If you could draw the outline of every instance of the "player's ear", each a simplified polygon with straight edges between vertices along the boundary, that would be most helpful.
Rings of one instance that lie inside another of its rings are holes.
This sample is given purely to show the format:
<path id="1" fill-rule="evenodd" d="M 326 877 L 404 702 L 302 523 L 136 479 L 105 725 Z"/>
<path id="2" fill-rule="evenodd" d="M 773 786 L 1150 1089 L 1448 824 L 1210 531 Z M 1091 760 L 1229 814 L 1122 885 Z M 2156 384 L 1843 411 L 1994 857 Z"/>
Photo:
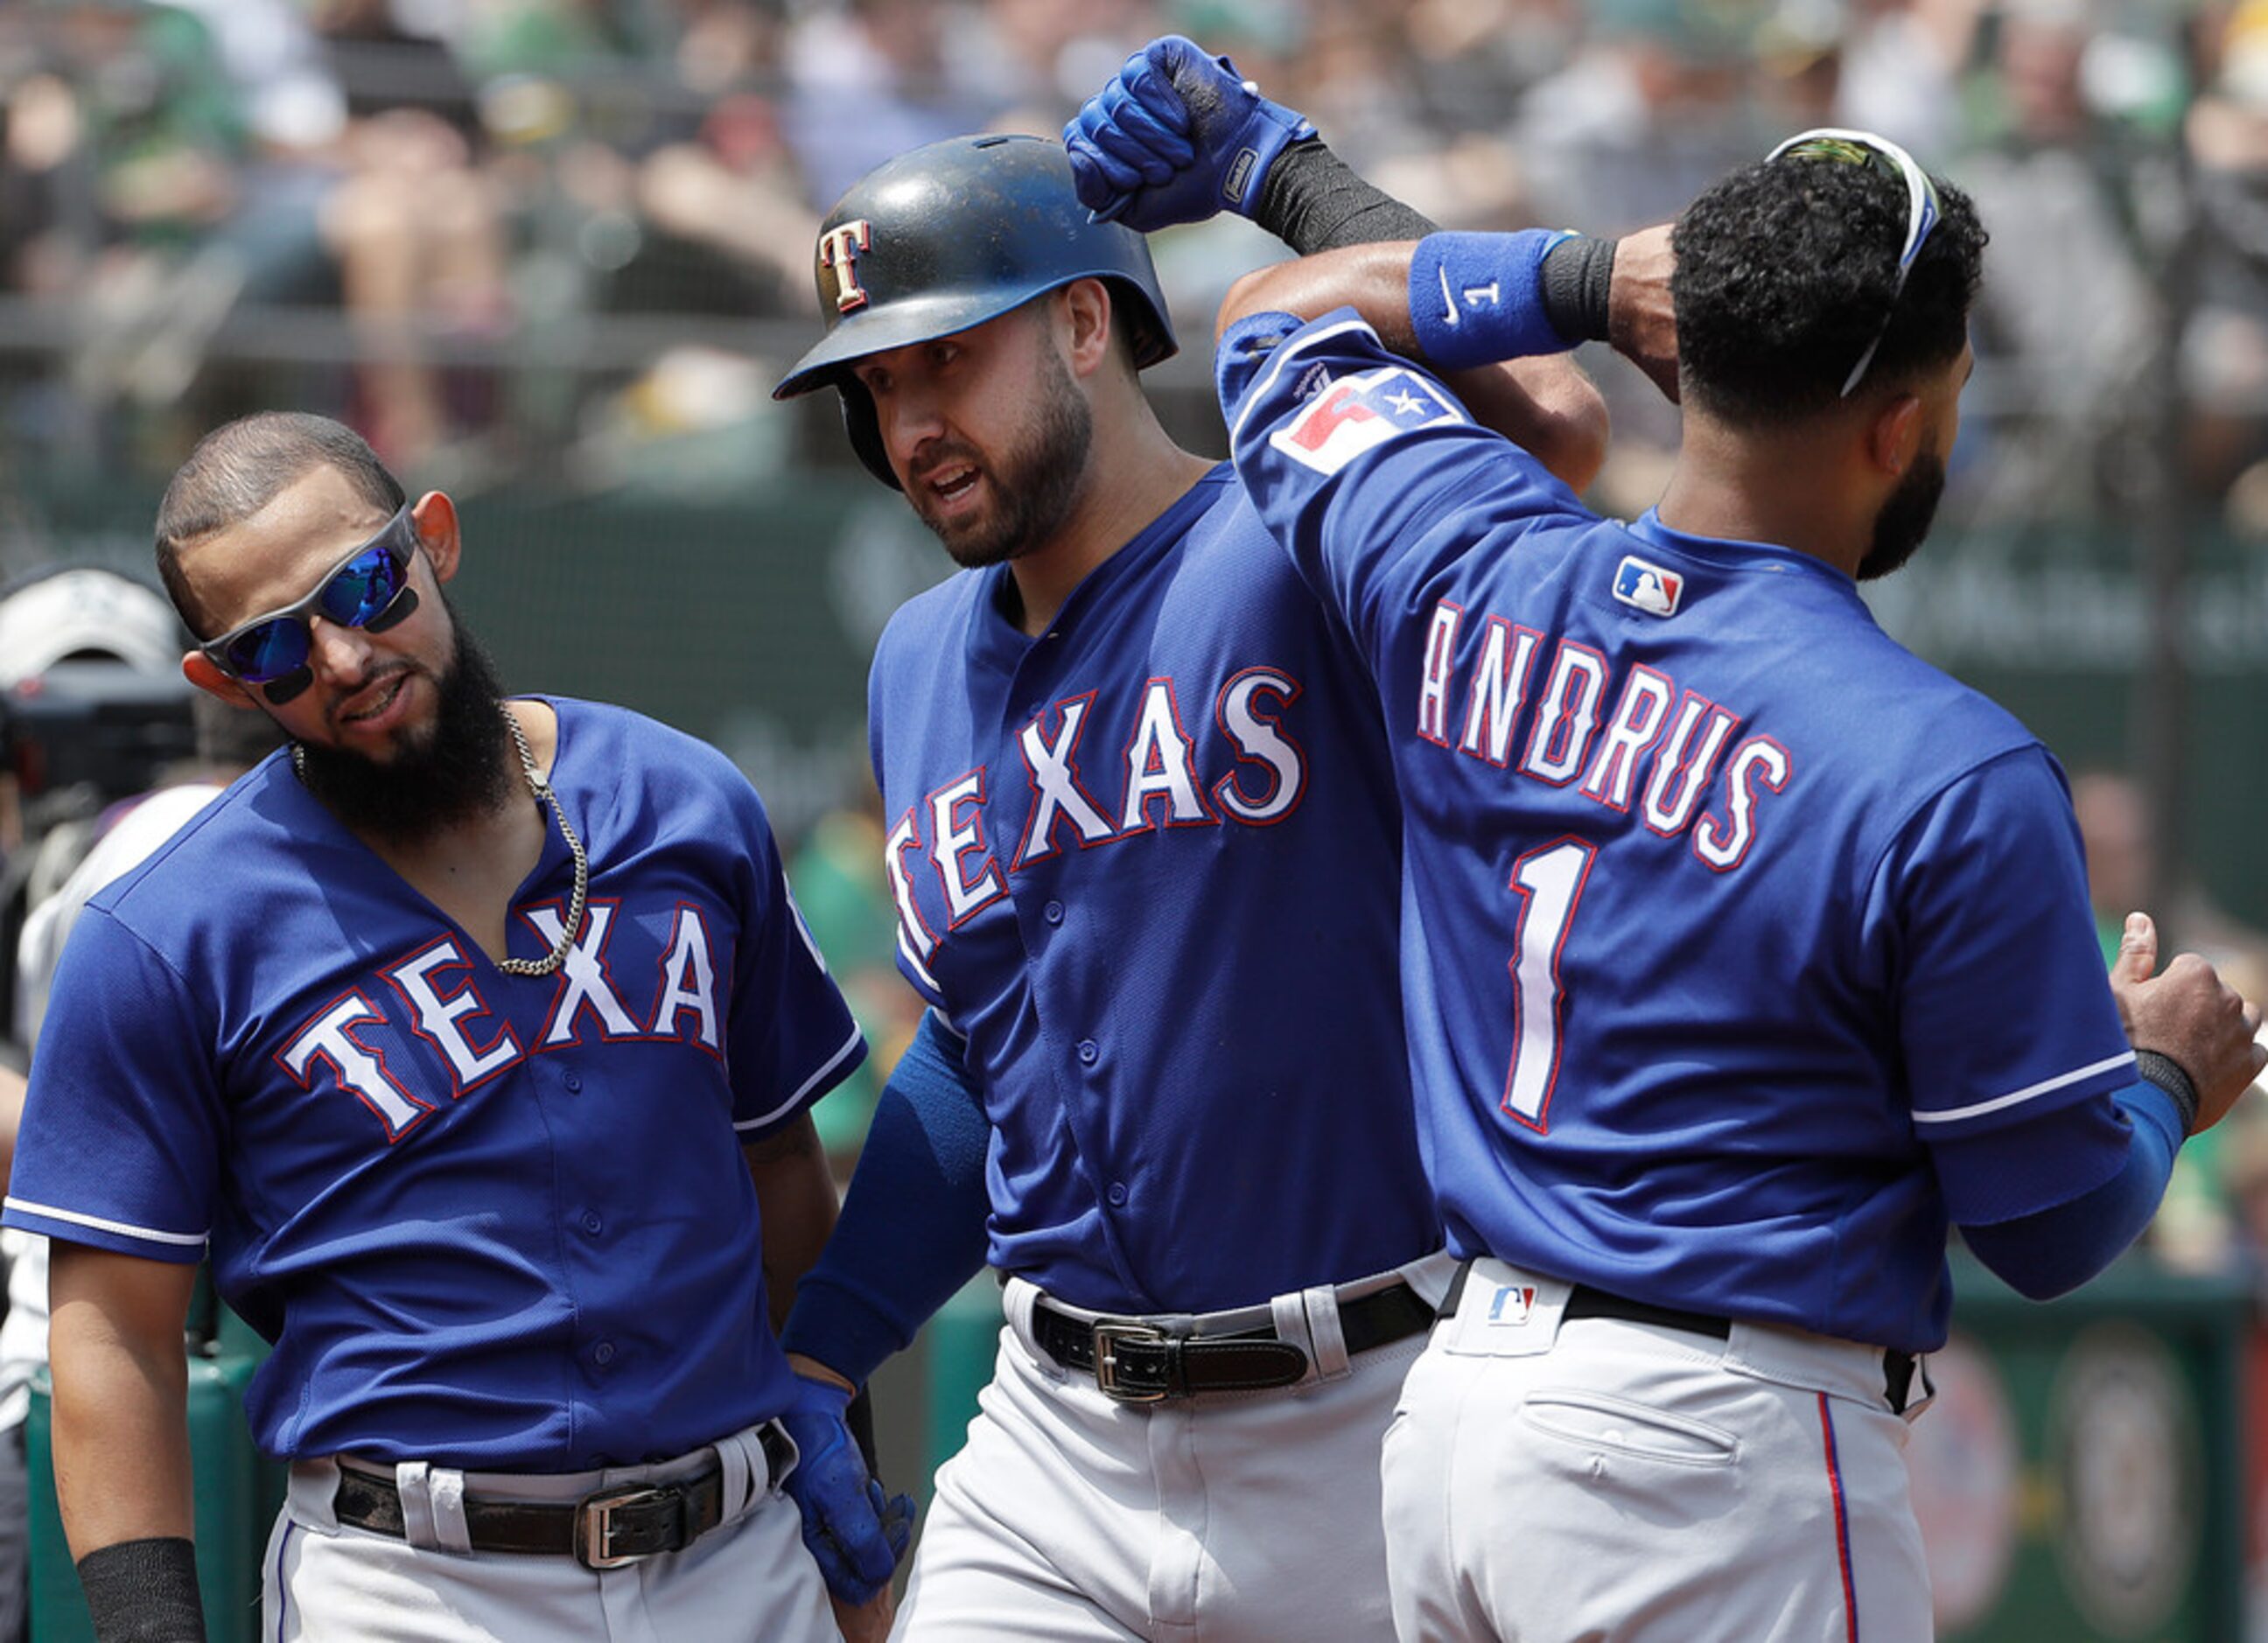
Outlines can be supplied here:
<path id="1" fill-rule="evenodd" d="M 412 507 L 411 517 L 423 551 L 431 565 L 437 581 L 446 583 L 453 578 L 458 567 L 461 550 L 459 519 L 453 500 L 444 493 L 437 490 L 425 493 Z"/>
<path id="2" fill-rule="evenodd" d="M 1067 344 L 1070 368 L 1076 376 L 1086 376 L 1097 369 L 1109 357 L 1112 328 L 1112 303 L 1108 286 L 1100 278 L 1087 277 L 1072 282 L 1063 292 L 1068 329 Z"/>
<path id="3" fill-rule="evenodd" d="M 184 654 L 181 666 L 184 675 L 197 689 L 232 706 L 255 709 L 256 704 L 243 684 L 223 672 L 201 650 L 191 650 Z"/>
<path id="4" fill-rule="evenodd" d="M 1867 455 L 1871 464 L 1892 479 L 1903 478 L 1921 450 L 1926 421 L 1923 402 L 1915 395 L 1902 393 L 1884 402 L 1867 428 Z"/>

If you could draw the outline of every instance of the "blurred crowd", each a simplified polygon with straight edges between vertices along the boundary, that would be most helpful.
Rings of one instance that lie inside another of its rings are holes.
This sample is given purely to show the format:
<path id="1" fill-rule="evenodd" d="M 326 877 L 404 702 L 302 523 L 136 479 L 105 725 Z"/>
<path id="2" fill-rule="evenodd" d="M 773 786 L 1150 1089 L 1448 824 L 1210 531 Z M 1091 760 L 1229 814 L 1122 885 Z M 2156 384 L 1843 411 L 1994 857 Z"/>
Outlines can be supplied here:
<path id="1" fill-rule="evenodd" d="M 0 7 L 0 497 L 76 471 L 106 484 L 167 470 L 198 432 L 241 410 L 284 403 L 350 421 L 413 485 L 601 487 L 633 472 L 688 487 L 849 458 L 837 433 L 800 438 L 768 388 L 817 327 L 806 259 L 821 215 L 862 172 L 909 145 L 975 129 L 1052 132 L 1144 40 L 1175 30 L 1226 53 L 1374 179 L 1449 227 L 1565 224 L 1609 234 L 1669 217 L 1708 180 L 1803 126 L 1857 125 L 1890 134 L 1976 195 L 1992 237 L 1969 412 L 1947 515 L 1966 524 L 2133 518 L 2154 474 L 2249 540 L 2268 539 L 2268 0 L 2166 4 L 2090 0 L 10 0 Z M 854 801 L 806 833 L 796 888 L 888 1065 L 911 1021 L 910 993 L 894 978 L 877 822 Z M 2268 1131 L 2241 1125 L 2200 1157 L 2169 1240 L 2207 1264 L 2268 1241 Z M 1250 225 L 1228 219 L 1159 235 L 1155 253 L 1184 338 L 1201 338 L 1228 282 L 1278 249 Z M 1609 511 L 1643 506 L 1657 490 L 1675 415 L 1630 372 L 1605 365 L 1617 452 L 1600 485 Z M 2130 783 L 2104 774 L 2080 805 L 2099 862 L 2120 860 L 2141 813 Z M 2268 980 L 2268 949 L 2199 904 L 2181 927 Z M 1212 415 L 1200 349 L 1160 371 L 1196 419 Z M 0 852 L 22 910 L 27 829 L 0 803 Z M 838 1102 L 841 1147 L 857 1144 L 856 1103 Z M 2102 888 L 2112 929 L 2127 889 Z"/>
<path id="2" fill-rule="evenodd" d="M 62 461 L 166 461 L 188 430 L 276 390 L 351 419 L 397 468 L 466 485 L 534 472 L 604 482 L 660 444 L 783 417 L 765 400 L 773 371 L 813 323 L 806 255 L 818 216 L 865 169 L 910 144 L 976 128 L 1052 132 L 1141 41 L 1175 29 L 1226 53 L 1376 179 L 1449 226 L 1568 224 L 1609 233 L 1668 217 L 1713 175 L 1805 125 L 1852 123 L 1889 133 L 1976 193 L 1994 237 L 1971 407 L 1990 434 L 1965 442 L 1958 518 L 2085 517 L 2146 481 L 2148 452 L 2176 404 L 2183 481 L 2251 534 L 2268 526 L 2268 4 L 2066 0 L 20 0 L 0 10 L 0 414 L 18 449 Z M 1219 291 L 1273 245 L 1233 221 L 1161 235 L 1159 259 L 1184 331 L 1202 335 Z M 1623 457 L 1608 483 L 1646 494 L 1667 412 L 1615 382 Z M 811 455 L 777 433 L 720 442 L 742 468 Z"/>

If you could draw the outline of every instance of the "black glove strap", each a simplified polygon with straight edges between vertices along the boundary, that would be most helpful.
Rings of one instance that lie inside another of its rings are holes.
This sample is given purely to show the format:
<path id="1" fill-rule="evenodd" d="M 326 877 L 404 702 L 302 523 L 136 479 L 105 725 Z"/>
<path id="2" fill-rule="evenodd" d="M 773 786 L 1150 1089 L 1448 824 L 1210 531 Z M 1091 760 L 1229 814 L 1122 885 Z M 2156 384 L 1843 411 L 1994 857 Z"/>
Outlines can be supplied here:
<path id="1" fill-rule="evenodd" d="M 1418 239 L 1436 231 L 1437 224 L 1357 175 L 1317 137 L 1292 144 L 1270 166 L 1252 219 L 1301 255 L 1353 246 Z"/>
<path id="2" fill-rule="evenodd" d="M 2141 1077 L 2170 1095 L 2182 1113 L 2183 1136 L 2194 1135 L 2200 1102 L 2195 1085 L 2184 1070 L 2169 1056 L 2154 1051 L 2139 1049 L 2136 1052 L 2137 1069 Z"/>
<path id="3" fill-rule="evenodd" d="M 1550 248 L 1542 265 L 1541 294 L 1544 314 L 1560 335 L 1575 342 L 1609 340 L 1611 279 L 1617 242 L 1576 234 Z"/>
<path id="4" fill-rule="evenodd" d="M 880 1478 L 880 1470 L 877 1454 L 873 1404 L 867 1387 L 861 1386 L 847 1404 L 844 1414 L 844 1423 L 858 1449 L 870 1477 Z"/>
<path id="5" fill-rule="evenodd" d="M 89 1552 L 76 1563 L 99 1643 L 207 1643 L 192 1541 L 179 1537 L 151 1537 L 114 1544 Z"/>

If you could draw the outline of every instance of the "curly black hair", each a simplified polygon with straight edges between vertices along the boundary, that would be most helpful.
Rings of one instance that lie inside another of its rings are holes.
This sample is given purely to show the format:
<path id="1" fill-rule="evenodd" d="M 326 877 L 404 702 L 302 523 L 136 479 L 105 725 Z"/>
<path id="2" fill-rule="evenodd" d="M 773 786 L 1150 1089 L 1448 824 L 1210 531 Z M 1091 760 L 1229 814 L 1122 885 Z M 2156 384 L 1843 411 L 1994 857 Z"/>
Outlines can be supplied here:
<path id="1" fill-rule="evenodd" d="M 1965 192 L 1934 177 L 1941 213 L 1896 299 L 1896 259 L 1906 232 L 1907 201 L 1902 182 L 1869 166 L 1792 155 L 1748 166 L 1720 180 L 1694 201 L 1674 225 L 1672 290 L 1683 394 L 1690 403 L 1734 425 L 1775 426 L 1834 407 L 1851 371 L 1890 313 L 1881 343 L 1858 387 L 1901 387 L 1960 355 L 1987 237 Z"/>

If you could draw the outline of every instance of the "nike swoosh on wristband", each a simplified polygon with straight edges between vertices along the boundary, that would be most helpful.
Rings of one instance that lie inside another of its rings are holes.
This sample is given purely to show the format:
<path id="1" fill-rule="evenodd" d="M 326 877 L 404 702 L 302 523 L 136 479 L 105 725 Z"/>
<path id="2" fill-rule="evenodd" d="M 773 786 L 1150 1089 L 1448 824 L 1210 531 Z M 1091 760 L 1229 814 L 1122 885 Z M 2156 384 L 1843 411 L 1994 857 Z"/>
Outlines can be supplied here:
<path id="1" fill-rule="evenodd" d="M 1445 264 L 1436 269 L 1445 307 L 1445 322 L 1453 328 L 1460 323 L 1460 313 L 1448 278 Z"/>

